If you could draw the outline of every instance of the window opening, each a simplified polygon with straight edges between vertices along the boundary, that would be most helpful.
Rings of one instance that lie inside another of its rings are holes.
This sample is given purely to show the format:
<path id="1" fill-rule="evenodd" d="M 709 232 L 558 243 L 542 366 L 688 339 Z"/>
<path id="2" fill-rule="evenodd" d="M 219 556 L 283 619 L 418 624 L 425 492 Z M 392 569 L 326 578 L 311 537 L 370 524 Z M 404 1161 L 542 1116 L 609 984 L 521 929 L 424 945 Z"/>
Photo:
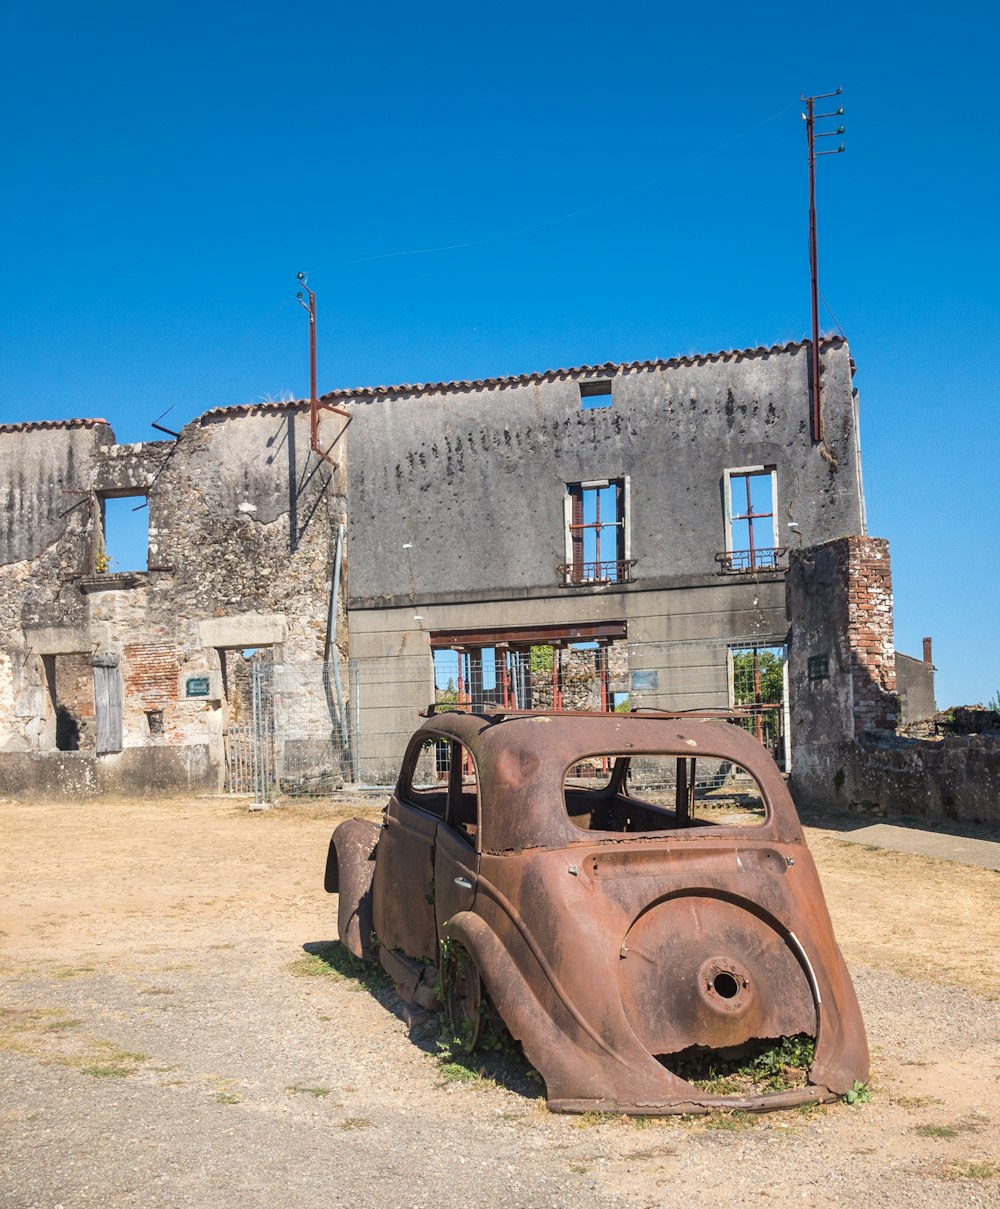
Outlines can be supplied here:
<path id="1" fill-rule="evenodd" d="M 777 570 L 785 550 L 776 546 L 775 523 L 776 501 L 776 473 L 774 468 L 760 468 L 726 471 L 726 503 L 728 515 L 727 536 L 728 547 L 722 558 L 725 572 L 742 572 L 756 570 Z"/>
<path id="2" fill-rule="evenodd" d="M 411 765 L 408 785 L 404 786 L 403 795 L 408 802 L 440 818 L 445 816 L 452 759 L 452 745 L 448 739 L 431 736 L 421 742 Z"/>
<path id="3" fill-rule="evenodd" d="M 612 406 L 612 384 L 610 380 L 580 382 L 579 387 L 581 399 L 581 410 L 593 409 L 608 408 Z"/>
<path id="4" fill-rule="evenodd" d="M 559 565 L 558 569 L 566 584 L 630 582 L 632 561 L 630 557 L 627 521 L 627 479 L 615 479 L 567 484 L 567 563 Z"/>
<path id="5" fill-rule="evenodd" d="M 731 706 L 740 713 L 739 724 L 766 746 L 781 768 L 784 762 L 784 715 L 786 650 L 784 646 L 734 648 L 729 651 L 730 693 Z"/>
<path id="6" fill-rule="evenodd" d="M 547 643 L 517 641 L 513 631 L 510 640 L 497 641 L 493 646 L 435 646 L 433 652 L 435 704 L 439 709 L 536 710 L 577 710 L 610 712 L 627 705 L 627 646 L 607 638 L 574 642 L 555 638 Z"/>
<path id="7" fill-rule="evenodd" d="M 625 754 L 613 752 L 587 755 L 570 765 L 564 777 L 564 801 L 571 821 L 583 830 L 622 833 L 678 830 L 689 827 L 760 825 L 766 818 L 766 809 L 758 781 L 745 769 L 731 761 L 714 758 L 691 758 L 674 754 Z"/>
<path id="8" fill-rule="evenodd" d="M 98 573 L 111 572 L 146 571 L 148 567 L 149 527 L 148 499 L 144 494 L 121 496 L 104 496 L 101 500 L 102 544 L 97 553 L 95 569 Z"/>
<path id="9" fill-rule="evenodd" d="M 478 782 L 475 764 L 467 751 L 456 741 L 452 741 L 450 758 L 451 772 L 449 780 L 449 802 L 447 820 L 453 827 L 474 843 L 478 828 Z"/>

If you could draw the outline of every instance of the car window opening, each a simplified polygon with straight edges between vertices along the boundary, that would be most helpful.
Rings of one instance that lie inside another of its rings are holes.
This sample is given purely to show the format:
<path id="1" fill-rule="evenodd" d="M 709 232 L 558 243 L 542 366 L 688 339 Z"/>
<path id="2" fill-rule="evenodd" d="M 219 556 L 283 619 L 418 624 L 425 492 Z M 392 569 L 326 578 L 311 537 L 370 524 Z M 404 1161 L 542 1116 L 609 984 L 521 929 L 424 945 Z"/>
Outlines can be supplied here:
<path id="1" fill-rule="evenodd" d="M 582 830 L 621 833 L 657 832 L 709 826 L 749 826 L 763 824 L 767 812 L 757 780 L 743 767 L 728 760 L 657 754 L 628 754 L 611 753 L 585 756 L 572 764 L 564 775 L 564 800 L 571 822 Z"/>
<path id="2" fill-rule="evenodd" d="M 407 762 L 398 793 L 400 799 L 447 822 L 458 832 L 474 842 L 478 827 L 478 779 L 475 764 L 470 754 L 456 741 L 437 736 L 425 738 Z"/>

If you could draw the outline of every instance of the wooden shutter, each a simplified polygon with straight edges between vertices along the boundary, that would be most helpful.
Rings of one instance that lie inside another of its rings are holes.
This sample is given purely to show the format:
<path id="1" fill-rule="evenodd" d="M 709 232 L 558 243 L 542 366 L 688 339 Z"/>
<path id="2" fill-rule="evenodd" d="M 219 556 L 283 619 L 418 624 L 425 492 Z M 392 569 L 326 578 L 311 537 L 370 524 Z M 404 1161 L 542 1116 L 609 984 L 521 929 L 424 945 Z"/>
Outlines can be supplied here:
<path id="1" fill-rule="evenodd" d="M 123 734 L 122 717 L 122 691 L 118 653 L 98 653 L 93 656 L 94 694 L 96 729 L 96 750 L 97 754 L 121 751 Z"/>
<path id="2" fill-rule="evenodd" d="M 583 578 L 583 572 L 584 534 L 583 529 L 584 513 L 583 504 L 583 487 L 579 484 L 569 484 L 568 491 L 571 502 L 571 526 L 570 530 L 572 559 L 571 582 L 580 582 Z"/>
<path id="3" fill-rule="evenodd" d="M 628 579 L 627 569 L 622 566 L 626 558 L 625 543 L 626 522 L 625 509 L 625 486 L 624 479 L 617 479 L 615 483 L 616 517 L 616 558 L 619 564 L 616 579 Z"/>

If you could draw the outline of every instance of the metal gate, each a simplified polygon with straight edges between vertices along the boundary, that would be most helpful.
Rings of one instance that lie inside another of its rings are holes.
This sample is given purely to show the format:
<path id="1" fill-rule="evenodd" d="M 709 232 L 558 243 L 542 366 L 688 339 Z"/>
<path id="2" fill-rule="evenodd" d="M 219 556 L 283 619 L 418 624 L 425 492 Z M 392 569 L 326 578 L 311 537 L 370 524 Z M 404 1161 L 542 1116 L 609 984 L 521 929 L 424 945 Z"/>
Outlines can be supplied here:
<path id="1" fill-rule="evenodd" d="M 254 794 L 255 807 L 262 808 L 275 798 L 276 786 L 274 747 L 275 723 L 272 664 L 254 661 L 250 669 L 251 707 L 249 714 L 231 721 L 225 732 L 226 780 L 226 792 Z"/>

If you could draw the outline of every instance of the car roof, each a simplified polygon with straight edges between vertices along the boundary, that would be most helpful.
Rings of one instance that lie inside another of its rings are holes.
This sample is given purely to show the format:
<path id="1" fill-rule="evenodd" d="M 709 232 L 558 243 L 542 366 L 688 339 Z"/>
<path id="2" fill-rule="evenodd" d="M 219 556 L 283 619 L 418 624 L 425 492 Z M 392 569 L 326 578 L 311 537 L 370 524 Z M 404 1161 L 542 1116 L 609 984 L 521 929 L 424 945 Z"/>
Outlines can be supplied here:
<path id="1" fill-rule="evenodd" d="M 563 775 L 570 764 L 591 754 L 664 754 L 693 758 L 725 759 L 740 765 L 758 781 L 767 804 L 798 830 L 798 822 L 782 776 L 765 748 L 748 732 L 717 715 L 666 713 L 475 712 L 451 710 L 430 715 L 416 734 L 446 736 L 461 742 L 475 760 L 481 785 L 483 844 L 485 848 L 511 848 L 564 843 L 580 838 L 567 818 L 563 803 Z"/>

